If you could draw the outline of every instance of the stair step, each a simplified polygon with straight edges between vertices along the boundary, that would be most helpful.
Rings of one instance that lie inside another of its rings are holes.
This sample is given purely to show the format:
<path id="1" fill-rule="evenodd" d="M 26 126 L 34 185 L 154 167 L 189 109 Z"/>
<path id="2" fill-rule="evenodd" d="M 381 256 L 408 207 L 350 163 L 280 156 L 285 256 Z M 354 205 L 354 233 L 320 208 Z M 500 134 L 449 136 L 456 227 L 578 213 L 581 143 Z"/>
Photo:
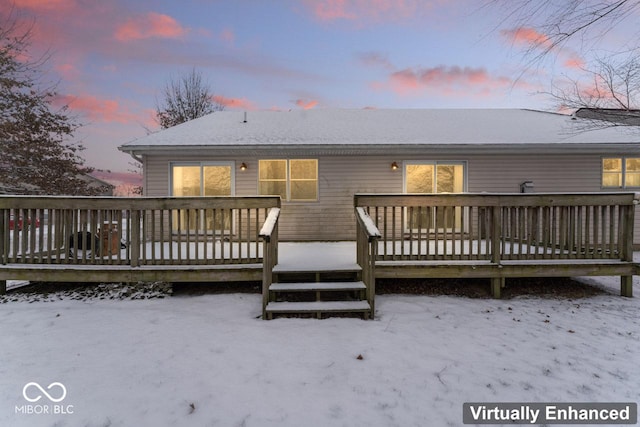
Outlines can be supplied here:
<path id="1" fill-rule="evenodd" d="M 366 290 L 366 285 L 360 281 L 358 282 L 313 282 L 291 283 L 274 283 L 270 285 L 270 291 L 281 292 L 295 292 L 318 291 L 353 291 Z"/>
<path id="2" fill-rule="evenodd" d="M 367 301 L 320 301 L 318 302 L 269 302 L 266 308 L 267 313 L 304 313 L 327 312 L 337 313 L 338 312 L 367 312 L 372 309 Z"/>
<path id="3" fill-rule="evenodd" d="M 329 266 L 313 265 L 299 266 L 301 265 L 292 265 L 278 264 L 274 266 L 273 271 L 275 273 L 332 273 L 337 272 L 342 273 L 361 272 L 362 268 L 356 263 L 352 264 L 336 265 Z"/>

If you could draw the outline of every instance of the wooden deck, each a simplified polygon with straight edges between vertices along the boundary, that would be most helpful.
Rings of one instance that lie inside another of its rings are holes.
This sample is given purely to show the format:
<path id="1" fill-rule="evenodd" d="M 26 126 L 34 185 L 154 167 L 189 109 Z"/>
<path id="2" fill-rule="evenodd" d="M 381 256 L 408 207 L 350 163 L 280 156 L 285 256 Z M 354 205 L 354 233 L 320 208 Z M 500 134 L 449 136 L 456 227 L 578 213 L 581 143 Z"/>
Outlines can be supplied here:
<path id="1" fill-rule="evenodd" d="M 6 280 L 125 282 L 152 281 L 199 282 L 262 281 L 264 319 L 283 313 L 309 313 L 320 318 L 325 313 L 349 311 L 370 319 L 375 314 L 375 282 L 377 278 L 489 278 L 493 296 L 499 298 L 506 277 L 620 276 L 622 295 L 632 297 L 632 276 L 640 273 L 633 259 L 634 208 L 638 201 L 634 193 L 601 193 L 593 194 L 534 194 L 355 195 L 356 243 L 280 243 L 278 238 L 280 199 L 276 197 L 135 198 L 0 197 L 0 292 L 6 291 Z M 302 292 L 312 295 L 308 301 L 297 299 Z"/>
<path id="2" fill-rule="evenodd" d="M 0 196 L 0 293 L 6 286 L 6 280 L 116 282 L 158 281 L 179 282 L 202 282 L 262 280 L 265 247 L 260 232 L 271 211 L 280 208 L 280 197 L 133 198 L 111 198 Z"/>
<path id="3" fill-rule="evenodd" d="M 507 277 L 557 277 L 599 275 L 600 276 L 621 276 L 621 295 L 632 297 L 632 276 L 638 273 L 633 260 L 633 233 L 635 205 L 639 202 L 634 193 L 552 194 L 482 194 L 399 195 L 355 195 L 355 204 L 359 226 L 359 263 L 370 269 L 374 278 L 391 277 L 490 278 L 492 293 L 497 299 Z"/>

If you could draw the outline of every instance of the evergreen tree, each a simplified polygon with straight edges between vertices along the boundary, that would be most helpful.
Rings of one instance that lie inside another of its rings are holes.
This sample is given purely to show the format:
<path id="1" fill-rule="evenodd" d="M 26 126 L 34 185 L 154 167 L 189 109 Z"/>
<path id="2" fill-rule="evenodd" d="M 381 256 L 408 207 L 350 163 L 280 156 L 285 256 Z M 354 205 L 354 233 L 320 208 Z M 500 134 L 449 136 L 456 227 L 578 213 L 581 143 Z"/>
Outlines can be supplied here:
<path id="1" fill-rule="evenodd" d="M 57 108 L 52 104 L 57 95 L 55 85 L 43 88 L 41 82 L 43 75 L 42 68 L 46 61 L 46 57 L 37 61 L 28 60 L 30 30 L 21 30 L 16 20 L 11 18 L 0 24 L 0 192 L 18 194 L 86 195 L 95 194 L 100 189 L 89 189 L 87 182 L 81 178 L 93 170 L 85 165 L 80 153 L 84 149 L 81 144 L 71 141 L 72 135 L 79 125 L 68 113 L 68 107 Z"/>

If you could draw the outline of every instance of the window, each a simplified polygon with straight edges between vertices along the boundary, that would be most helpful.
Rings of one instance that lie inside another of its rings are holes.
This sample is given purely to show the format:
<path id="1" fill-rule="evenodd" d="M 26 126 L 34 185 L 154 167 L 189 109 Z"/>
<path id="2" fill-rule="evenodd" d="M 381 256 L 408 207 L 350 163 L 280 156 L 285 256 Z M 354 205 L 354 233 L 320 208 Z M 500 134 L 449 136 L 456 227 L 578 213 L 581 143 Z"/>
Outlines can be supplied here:
<path id="1" fill-rule="evenodd" d="M 606 188 L 617 188 L 640 187 L 640 158 L 604 158 L 602 162 L 602 186 Z"/>
<path id="2" fill-rule="evenodd" d="M 283 200 L 287 200 L 287 160 L 259 160 L 259 195 L 279 195 Z"/>
<path id="3" fill-rule="evenodd" d="M 465 191 L 465 162 L 404 162 L 404 185 L 406 193 L 428 194 L 441 193 L 460 193 Z M 436 229 L 453 229 L 460 230 L 462 226 L 463 210 L 458 207 L 449 211 L 438 209 L 433 211 L 429 208 L 415 210 L 406 218 L 408 228 L 413 230 Z"/>
<path id="4" fill-rule="evenodd" d="M 465 183 L 464 177 L 465 165 L 461 162 L 431 162 L 411 163 L 405 162 L 405 193 L 460 193 L 464 191 Z"/>
<path id="5" fill-rule="evenodd" d="M 230 196 L 232 193 L 232 165 L 228 164 L 197 164 L 187 165 L 171 164 L 171 171 L 172 195 L 177 197 L 198 196 Z"/>
<path id="6" fill-rule="evenodd" d="M 290 201 L 318 201 L 318 161 L 314 159 L 291 159 L 289 160 L 259 160 L 259 176 L 258 191 L 260 195 L 279 195 L 283 200 Z"/>
<path id="7" fill-rule="evenodd" d="M 225 196 L 233 195 L 233 165 L 229 163 L 194 163 L 190 164 L 171 164 L 170 168 L 171 180 L 171 195 L 175 197 Z M 210 210 L 199 216 L 204 223 L 199 223 L 197 218 L 199 214 L 194 210 L 182 210 L 173 215 L 173 228 L 180 231 L 205 227 L 208 230 L 230 230 L 231 218 L 215 215 Z"/>

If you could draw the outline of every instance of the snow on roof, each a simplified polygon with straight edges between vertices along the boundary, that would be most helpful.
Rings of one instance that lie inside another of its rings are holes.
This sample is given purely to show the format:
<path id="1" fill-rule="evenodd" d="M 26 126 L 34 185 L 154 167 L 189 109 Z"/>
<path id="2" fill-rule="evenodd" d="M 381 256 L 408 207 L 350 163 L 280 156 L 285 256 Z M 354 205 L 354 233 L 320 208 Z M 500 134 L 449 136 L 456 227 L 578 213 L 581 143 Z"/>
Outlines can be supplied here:
<path id="1" fill-rule="evenodd" d="M 251 111 L 247 113 L 232 111 L 217 112 L 147 136 L 123 145 L 120 149 L 124 151 L 159 148 L 182 147 L 285 146 L 357 145 L 517 144 L 634 143 L 640 142 L 640 135 L 621 128 L 611 128 L 579 133 L 575 124 L 581 120 L 567 115 L 522 109 L 318 109 L 282 112 L 272 111 Z"/>

